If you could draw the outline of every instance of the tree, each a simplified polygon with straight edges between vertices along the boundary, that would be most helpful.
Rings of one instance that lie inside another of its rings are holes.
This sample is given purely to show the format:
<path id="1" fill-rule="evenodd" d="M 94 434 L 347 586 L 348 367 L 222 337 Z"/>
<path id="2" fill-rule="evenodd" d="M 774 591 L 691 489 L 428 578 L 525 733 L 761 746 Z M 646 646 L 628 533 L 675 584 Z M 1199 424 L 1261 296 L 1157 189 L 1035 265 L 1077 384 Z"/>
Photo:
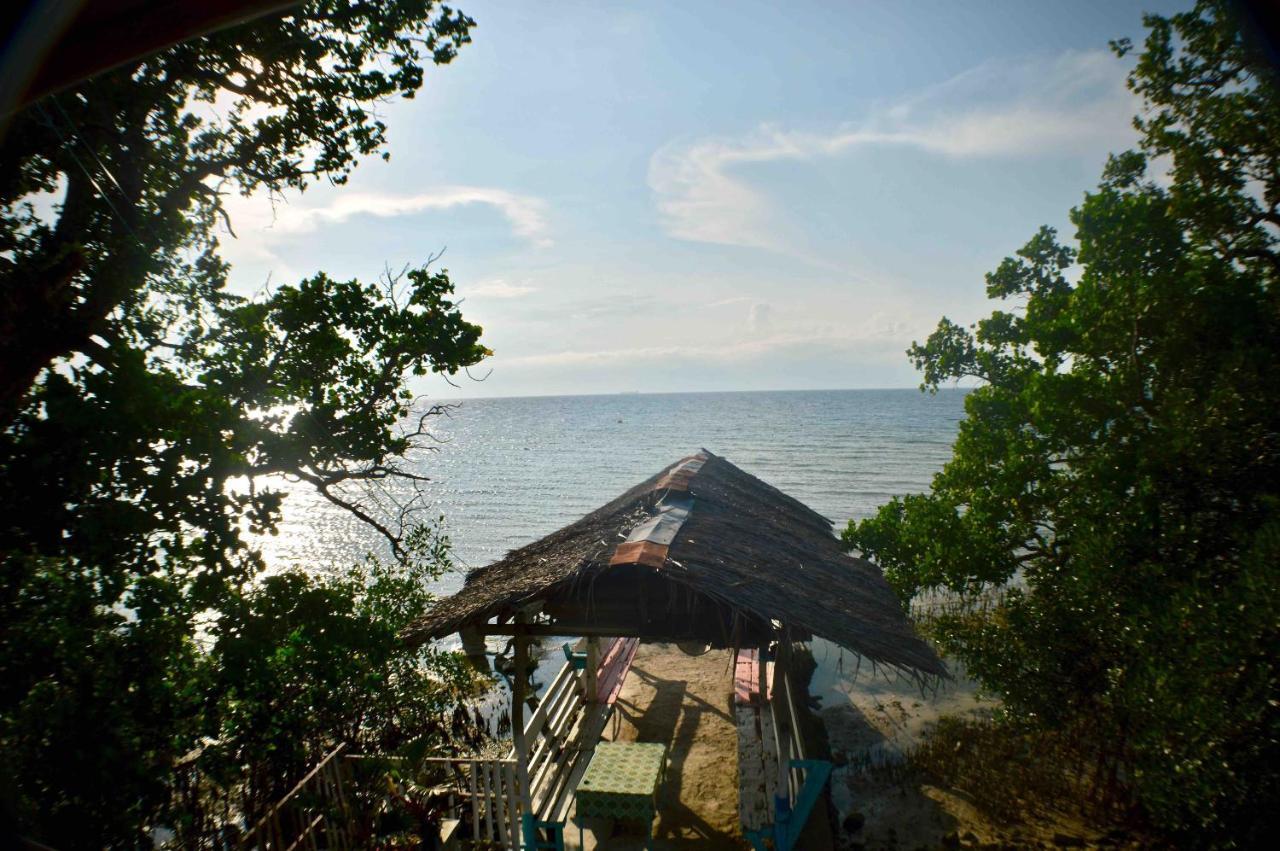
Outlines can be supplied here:
<path id="1" fill-rule="evenodd" d="M 944 590 L 967 600 L 995 595 L 995 607 L 963 607 L 937 620 L 935 635 L 1002 698 L 1009 716 L 1042 729 L 1086 731 L 1107 773 L 1124 782 L 1154 823 L 1192 843 L 1248 846 L 1274 831 L 1280 775 L 1280 715 L 1277 711 L 1280 577 L 1280 99 L 1272 70 L 1242 35 L 1225 2 L 1202 0 L 1191 13 L 1145 19 L 1149 32 L 1129 85 L 1145 101 L 1139 149 L 1110 158 L 1100 184 L 1072 214 L 1076 247 L 1062 245 L 1048 227 L 986 278 L 990 298 L 1022 302 L 966 328 L 944 319 L 925 343 L 908 351 L 929 390 L 954 379 L 974 380 L 953 454 L 927 494 L 894 499 L 869 520 L 849 524 L 843 539 L 880 563 L 905 601 L 924 589 Z"/>
<path id="2" fill-rule="evenodd" d="M 425 646 L 407 652 L 398 635 L 434 600 L 428 587 L 452 566 L 448 540 L 436 525 L 427 525 L 410 542 L 408 559 L 390 562 L 372 558 L 342 570 L 312 575 L 297 569 L 266 577 L 218 614 L 215 643 L 201 659 L 201 673 L 218 705 L 205 714 L 200 746 L 184 763 L 187 785 L 204 791 L 177 802 L 168 822 L 180 827 L 180 848 L 196 847 L 218 831 L 217 813 L 226 806 L 246 815 L 249 824 L 290 789 L 295 781 L 340 740 L 354 753 L 407 755 L 479 747 L 481 734 L 466 704 L 490 683 L 460 655 Z"/>
<path id="3" fill-rule="evenodd" d="M 462 319 L 447 272 L 426 264 L 372 285 L 317 274 L 254 301 L 226 292 L 227 267 L 217 256 L 223 192 L 300 191 L 317 179 L 342 184 L 361 157 L 384 150 L 387 130 L 375 112 L 380 100 L 417 91 L 427 62 L 446 64 L 469 39 L 472 19 L 426 0 L 314 0 L 304 6 L 178 45 L 34 104 L 13 118 L 0 145 L 0 660 L 0 757 L 7 819 L 60 848 L 140 845 L 170 804 L 173 765 L 223 713 L 218 680 L 206 676 L 205 627 L 214 639 L 253 592 L 262 561 L 244 535 L 274 531 L 283 498 L 277 476 L 299 479 L 377 527 L 403 558 L 412 525 L 378 512 L 359 486 L 404 482 L 398 493 L 410 500 L 416 474 L 402 462 L 424 437 L 432 409 L 415 411 L 407 376 L 456 371 L 485 357 L 478 327 Z"/>
<path id="4" fill-rule="evenodd" d="M 300 190 L 319 178 L 342 184 L 360 158 L 384 147 L 386 128 L 373 109 L 379 101 L 396 94 L 409 97 L 422 85 L 424 60 L 447 64 L 468 40 L 472 19 L 427 0 L 397 0 L 385 3 L 314 0 L 306 5 L 184 43 L 34 104 L 12 120 L 0 145 L 0 273 L 4 280 L 0 330 L 0 422 L 8 422 L 25 392 L 54 358 L 77 355 L 94 360 L 136 340 L 148 348 L 165 344 L 176 307 L 217 300 L 225 272 L 215 260 L 214 219 L 225 215 L 219 197 L 224 186 L 244 192 Z M 29 202 L 34 193 L 56 193 L 62 184 L 57 221 L 44 222 Z"/>

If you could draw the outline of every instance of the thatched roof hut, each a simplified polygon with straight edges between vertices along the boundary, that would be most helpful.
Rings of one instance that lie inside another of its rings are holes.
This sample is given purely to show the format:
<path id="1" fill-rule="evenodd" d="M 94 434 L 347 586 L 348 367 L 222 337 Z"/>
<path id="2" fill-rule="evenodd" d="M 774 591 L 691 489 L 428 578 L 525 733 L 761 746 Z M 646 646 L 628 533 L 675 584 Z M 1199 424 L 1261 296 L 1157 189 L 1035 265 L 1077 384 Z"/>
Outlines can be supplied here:
<path id="1" fill-rule="evenodd" d="M 945 669 L 931 648 L 915 634 L 902 608 L 875 565 L 844 553 L 828 519 L 722 458 L 704 450 L 673 465 L 576 522 L 487 566 L 471 571 L 461 592 L 440 601 L 404 633 L 405 640 L 416 644 L 468 629 L 495 634 L 519 612 L 537 612 L 545 635 L 635 635 L 645 639 L 697 642 L 723 647 L 759 646 L 783 628 L 797 641 L 819 635 L 874 662 L 919 675 L 946 675 Z"/>

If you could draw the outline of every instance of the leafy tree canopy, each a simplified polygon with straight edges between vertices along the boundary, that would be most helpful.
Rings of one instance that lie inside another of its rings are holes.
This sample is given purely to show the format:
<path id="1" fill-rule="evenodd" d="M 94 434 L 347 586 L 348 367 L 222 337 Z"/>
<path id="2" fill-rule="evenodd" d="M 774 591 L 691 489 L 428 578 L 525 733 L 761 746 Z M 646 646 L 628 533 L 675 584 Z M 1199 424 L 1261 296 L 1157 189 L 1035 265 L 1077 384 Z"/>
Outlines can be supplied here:
<path id="1" fill-rule="evenodd" d="M 879 562 L 904 599 L 929 590 L 997 600 L 994 607 L 960 607 L 934 624 L 938 638 L 1003 699 L 1012 717 L 1053 729 L 1083 726 L 1156 823 L 1195 843 L 1251 845 L 1275 830 L 1274 801 L 1280 789 L 1280 721 L 1276 702 L 1280 541 L 1280 102 L 1273 71 L 1242 35 L 1225 2 L 1204 0 L 1186 14 L 1146 17 L 1148 33 L 1129 84 L 1144 101 L 1138 150 L 1110 157 L 1100 185 L 1071 214 L 1076 244 L 1064 245 L 1048 227 L 986 277 L 989 297 L 1013 303 L 967 329 L 944 318 L 929 339 L 909 352 L 930 390 L 949 380 L 975 380 L 951 460 L 926 494 L 892 500 L 874 518 L 849 524 L 844 540 Z"/>
<path id="2" fill-rule="evenodd" d="M 373 284 L 334 280 L 321 272 L 250 301 L 225 290 L 228 267 L 218 257 L 219 232 L 232 226 L 221 204 L 227 192 L 300 192 L 315 180 L 342 184 L 362 157 L 385 152 L 386 128 L 377 115 L 378 104 L 394 96 L 413 97 L 429 64 L 447 64 L 470 38 L 471 18 L 428 0 L 313 0 L 299 7 L 181 44 L 37 102 L 10 119 L 0 144 L 0 701 L 0 759 L 5 765 L 3 800 L 10 819 L 62 849 L 133 844 L 170 806 L 173 762 L 224 721 L 252 739 L 266 721 L 226 695 L 233 684 L 205 673 L 211 640 L 216 661 L 230 645 L 227 633 L 266 594 L 321 617 L 305 600 L 330 599 L 300 579 L 274 579 L 255 591 L 261 560 L 244 535 L 274 531 L 283 499 L 278 477 L 302 480 L 384 532 L 398 556 L 409 557 L 408 527 L 380 512 L 355 486 L 415 479 L 402 462 L 424 436 L 427 422 L 406 386 L 408 375 L 456 371 L 485 357 L 478 327 L 461 318 L 447 272 L 423 265 Z M 320 629 L 316 635 L 348 649 L 350 640 Z"/>

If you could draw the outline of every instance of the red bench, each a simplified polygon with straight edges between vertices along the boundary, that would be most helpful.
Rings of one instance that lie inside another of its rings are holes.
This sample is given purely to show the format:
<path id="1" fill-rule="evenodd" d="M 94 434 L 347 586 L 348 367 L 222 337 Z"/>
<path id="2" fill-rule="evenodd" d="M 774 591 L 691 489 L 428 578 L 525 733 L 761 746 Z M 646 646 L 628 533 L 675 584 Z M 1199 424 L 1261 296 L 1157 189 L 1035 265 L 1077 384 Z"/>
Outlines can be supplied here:
<path id="1" fill-rule="evenodd" d="M 596 693 L 598 702 L 612 705 L 616 700 L 636 653 L 640 641 L 636 638 L 614 638 L 608 647 L 599 665 L 596 681 L 597 686 Z"/>
<path id="2" fill-rule="evenodd" d="M 751 705 L 759 702 L 762 670 L 758 649 L 738 649 L 735 659 L 734 692 L 735 703 L 741 705 Z M 766 699 L 772 699 L 772 684 L 768 683 Z"/>

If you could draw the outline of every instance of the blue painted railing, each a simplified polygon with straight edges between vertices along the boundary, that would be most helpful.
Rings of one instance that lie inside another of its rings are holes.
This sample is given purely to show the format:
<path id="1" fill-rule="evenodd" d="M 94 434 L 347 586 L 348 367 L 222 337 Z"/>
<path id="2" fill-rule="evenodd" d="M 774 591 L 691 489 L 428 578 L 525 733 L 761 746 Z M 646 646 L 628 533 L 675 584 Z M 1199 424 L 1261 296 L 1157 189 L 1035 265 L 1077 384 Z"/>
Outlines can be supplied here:
<path id="1" fill-rule="evenodd" d="M 789 766 L 805 771 L 803 784 L 797 795 L 793 806 L 786 794 L 775 795 L 775 819 L 773 825 L 757 830 L 746 831 L 746 836 L 756 851 L 770 851 L 766 840 L 772 836 L 773 842 L 772 851 L 790 851 L 794 849 L 813 809 L 829 779 L 832 771 L 832 763 L 821 760 L 791 760 Z"/>

